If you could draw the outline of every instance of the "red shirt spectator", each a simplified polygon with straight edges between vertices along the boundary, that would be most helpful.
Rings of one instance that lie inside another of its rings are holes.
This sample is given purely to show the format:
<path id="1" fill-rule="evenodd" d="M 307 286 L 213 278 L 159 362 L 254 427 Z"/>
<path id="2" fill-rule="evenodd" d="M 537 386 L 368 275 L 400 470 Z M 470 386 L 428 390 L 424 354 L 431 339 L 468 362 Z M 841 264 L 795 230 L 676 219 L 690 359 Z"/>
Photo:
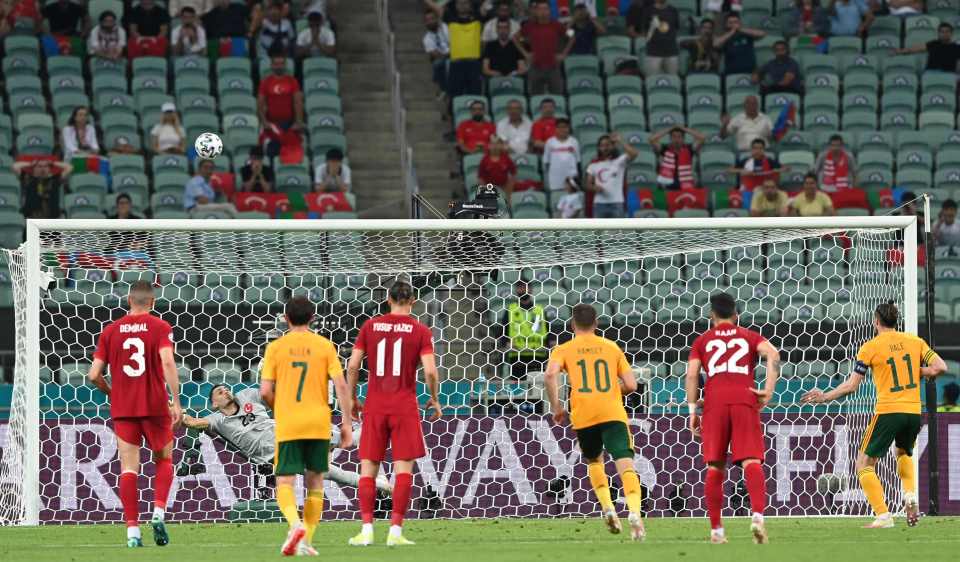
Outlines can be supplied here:
<path id="1" fill-rule="evenodd" d="M 295 121 L 294 104 L 295 95 L 300 91 L 300 85 L 296 78 L 290 75 L 270 75 L 260 81 L 258 93 L 266 99 L 266 117 L 268 121 L 276 123 L 286 123 Z"/>
<path id="2" fill-rule="evenodd" d="M 540 146 L 544 145 L 548 140 L 555 135 L 556 129 L 556 117 L 542 117 L 533 123 L 531 131 L 531 138 L 536 147 L 538 142 Z"/>
<path id="3" fill-rule="evenodd" d="M 501 139 L 491 145 L 493 149 L 484 156 L 480 163 L 478 170 L 478 179 L 481 184 L 491 183 L 503 189 L 508 192 L 512 191 L 512 184 L 517 172 L 517 167 L 506 151 Z"/>
<path id="4" fill-rule="evenodd" d="M 458 142 L 467 148 L 469 152 L 476 152 L 479 148 L 484 148 L 489 144 L 491 136 L 495 135 L 496 131 L 495 125 L 488 121 L 478 121 L 472 119 L 461 122 L 457 129 L 456 135 Z"/>
<path id="5" fill-rule="evenodd" d="M 564 26 L 556 21 L 549 21 L 542 23 L 529 21 L 522 25 L 521 31 L 532 51 L 533 66 L 540 69 L 549 69 L 557 66 L 557 55 L 560 48 L 561 40 L 565 35 L 566 31 Z"/>

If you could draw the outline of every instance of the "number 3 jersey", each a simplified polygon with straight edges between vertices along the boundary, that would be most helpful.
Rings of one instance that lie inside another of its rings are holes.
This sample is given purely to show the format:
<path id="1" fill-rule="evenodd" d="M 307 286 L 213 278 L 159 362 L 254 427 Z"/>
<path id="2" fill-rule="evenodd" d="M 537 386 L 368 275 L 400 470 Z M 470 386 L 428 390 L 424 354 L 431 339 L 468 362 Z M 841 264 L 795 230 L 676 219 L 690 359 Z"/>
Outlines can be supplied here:
<path id="1" fill-rule="evenodd" d="M 619 374 L 630 372 L 631 368 L 622 350 L 613 342 L 596 335 L 578 335 L 571 340 L 554 348 L 549 361 L 561 366 L 568 376 L 568 380 L 571 391 L 570 406 L 571 423 L 574 429 L 580 429 L 611 421 L 628 422 L 620 387 Z"/>
<path id="2" fill-rule="evenodd" d="M 723 323 L 701 334 L 692 345 L 689 360 L 700 360 L 702 369 L 707 373 L 703 394 L 705 409 L 710 407 L 736 404 L 757 405 L 757 396 L 750 390 L 755 387 L 754 369 L 758 359 L 757 347 L 766 340 L 760 333 L 728 323 Z"/>
<path id="3" fill-rule="evenodd" d="M 172 328 L 166 321 L 147 313 L 143 314 L 129 314 L 108 325 L 101 334 L 93 357 L 107 363 L 111 380 L 110 410 L 112 418 L 169 416 L 168 397 L 159 352 L 163 347 L 173 347 Z"/>
<path id="4" fill-rule="evenodd" d="M 923 339 L 913 335 L 895 331 L 887 331 L 880 334 L 862 345 L 857 355 L 855 371 L 862 376 L 872 373 L 877 392 L 876 413 L 904 413 L 921 414 L 920 381 L 920 367 L 929 365 L 937 355 Z"/>
<path id="5" fill-rule="evenodd" d="M 328 383 L 330 379 L 343 377 L 343 370 L 334 344 L 324 337 L 308 331 L 287 332 L 287 334 L 267 345 L 261 369 L 261 379 L 275 381 L 274 417 L 276 422 L 276 442 L 318 439 L 327 440 L 331 439 L 331 412 L 328 401 Z"/>
<path id="6" fill-rule="evenodd" d="M 367 356 L 368 378 L 364 409 L 364 414 L 419 416 L 416 385 L 416 375 L 421 356 L 433 353 L 432 333 L 428 327 L 408 315 L 387 314 L 367 320 L 362 327 L 356 341 L 355 349 L 364 351 Z"/>

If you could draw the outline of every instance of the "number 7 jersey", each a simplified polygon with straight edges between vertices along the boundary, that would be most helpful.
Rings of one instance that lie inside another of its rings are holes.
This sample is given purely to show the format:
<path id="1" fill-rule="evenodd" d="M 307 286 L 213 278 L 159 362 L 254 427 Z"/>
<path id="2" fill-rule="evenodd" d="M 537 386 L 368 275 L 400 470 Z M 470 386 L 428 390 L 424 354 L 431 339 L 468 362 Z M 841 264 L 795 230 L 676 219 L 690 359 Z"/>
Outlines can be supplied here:
<path id="1" fill-rule="evenodd" d="M 366 320 L 356 340 L 355 348 L 365 352 L 367 357 L 368 377 L 364 408 L 364 413 L 387 415 L 391 414 L 419 416 L 417 397 L 417 372 L 421 356 L 433 354 L 432 330 L 409 315 L 387 314 Z"/>
<path id="2" fill-rule="evenodd" d="M 921 337 L 896 331 L 885 331 L 862 345 L 857 355 L 855 371 L 862 376 L 872 373 L 877 393 L 876 414 L 903 413 L 921 414 L 920 381 L 920 367 L 929 365 L 937 355 Z"/>

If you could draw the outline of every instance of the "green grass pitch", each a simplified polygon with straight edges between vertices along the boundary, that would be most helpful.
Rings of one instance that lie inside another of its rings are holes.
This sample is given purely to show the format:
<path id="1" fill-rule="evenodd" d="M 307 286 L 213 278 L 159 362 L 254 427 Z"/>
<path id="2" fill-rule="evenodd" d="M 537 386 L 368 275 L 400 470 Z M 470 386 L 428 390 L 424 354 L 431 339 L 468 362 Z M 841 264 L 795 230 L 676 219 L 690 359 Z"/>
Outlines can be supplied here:
<path id="1" fill-rule="evenodd" d="M 549 520 L 450 520 L 408 521 L 404 534 L 418 545 L 388 550 L 383 544 L 388 524 L 378 521 L 376 546 L 357 548 L 346 547 L 346 540 L 360 529 L 356 522 L 333 522 L 320 524 L 314 543 L 323 559 L 336 561 L 443 562 L 475 561 L 578 562 L 605 560 L 628 562 L 642 560 L 661 562 L 672 560 L 721 562 L 780 561 L 862 561 L 955 560 L 960 547 L 960 518 L 924 518 L 917 528 L 907 528 L 900 518 L 895 529 L 867 530 L 859 528 L 867 519 L 841 518 L 768 518 L 771 543 L 762 547 L 751 543 L 748 518 L 726 518 L 729 545 L 708 545 L 708 525 L 705 519 L 648 519 L 648 539 L 642 544 L 632 543 L 626 535 L 609 535 L 599 519 Z M 152 562 L 241 562 L 277 559 L 286 528 L 279 524 L 224 524 L 205 525 L 191 524 L 168 526 L 172 544 L 162 548 L 154 546 L 148 524 L 142 526 L 145 548 L 128 551 L 123 527 L 115 525 L 79 526 L 52 526 L 37 528 L 0 528 L 0 560 L 42 562 Z"/>

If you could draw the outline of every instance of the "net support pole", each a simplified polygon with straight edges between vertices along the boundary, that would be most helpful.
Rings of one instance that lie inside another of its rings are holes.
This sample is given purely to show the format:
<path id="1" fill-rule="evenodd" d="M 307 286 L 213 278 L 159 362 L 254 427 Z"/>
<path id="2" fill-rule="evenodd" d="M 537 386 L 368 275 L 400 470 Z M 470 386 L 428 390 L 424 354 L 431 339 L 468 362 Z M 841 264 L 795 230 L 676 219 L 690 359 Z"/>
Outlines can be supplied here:
<path id="1" fill-rule="evenodd" d="M 928 465 L 928 515 L 937 515 L 939 511 L 939 460 L 938 441 L 939 435 L 937 419 L 937 387 L 935 378 L 927 378 L 923 381 L 925 393 L 925 401 L 928 435 L 927 457 Z M 931 348 L 936 349 L 934 324 L 935 320 L 935 242 L 932 238 L 930 224 L 930 196 L 925 194 L 925 224 L 923 229 L 926 263 L 925 277 L 926 287 L 924 306 L 925 305 L 927 341 Z M 919 455 L 914 455 L 914 462 L 918 463 Z"/>
<path id="2" fill-rule="evenodd" d="M 904 276 L 904 328 L 907 333 L 915 334 L 919 333 L 918 265 L 917 222 L 914 220 L 904 228 L 904 266 L 903 270 Z M 914 474 L 919 474 L 919 455 L 913 455 L 911 461 L 914 466 Z M 919 490 L 911 490 L 915 495 Z"/>
<path id="3" fill-rule="evenodd" d="M 24 525 L 39 525 L 40 501 L 41 501 L 39 480 L 40 464 L 40 397 L 39 386 L 40 358 L 40 286 L 41 280 L 40 227 L 28 221 L 26 227 L 25 270 L 26 294 L 24 347 L 26 351 L 24 376 L 26 409 L 24 443 L 23 499 L 25 507 Z"/>

